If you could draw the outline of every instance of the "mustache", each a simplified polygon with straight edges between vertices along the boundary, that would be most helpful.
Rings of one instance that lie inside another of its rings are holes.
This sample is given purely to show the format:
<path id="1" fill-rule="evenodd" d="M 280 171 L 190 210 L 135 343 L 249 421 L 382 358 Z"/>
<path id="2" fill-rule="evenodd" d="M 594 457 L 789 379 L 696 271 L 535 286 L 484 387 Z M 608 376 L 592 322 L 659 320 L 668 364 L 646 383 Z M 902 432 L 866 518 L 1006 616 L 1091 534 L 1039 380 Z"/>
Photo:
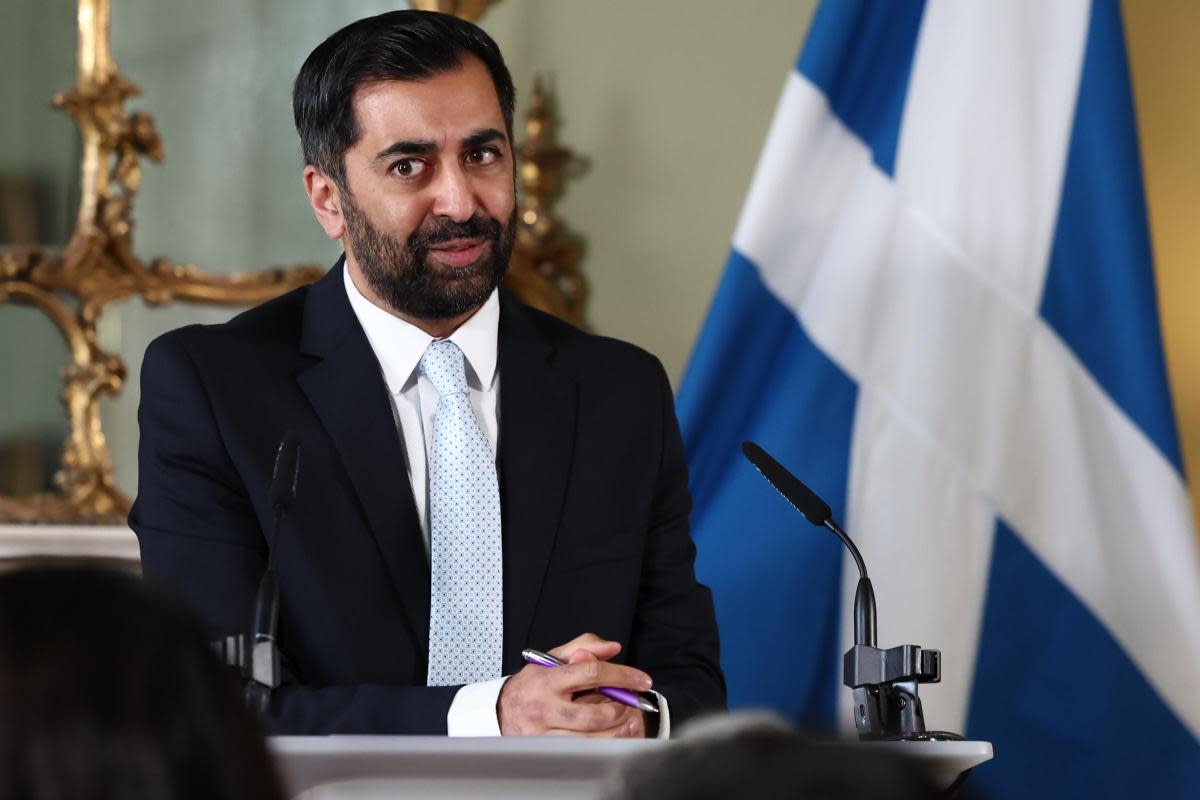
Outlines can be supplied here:
<path id="1" fill-rule="evenodd" d="M 455 239 L 466 238 L 499 240 L 501 233 L 501 226 L 497 220 L 485 215 L 477 215 L 464 222 L 458 222 L 443 218 L 436 218 L 423 225 L 409 237 L 408 245 L 413 251 L 432 247 Z"/>

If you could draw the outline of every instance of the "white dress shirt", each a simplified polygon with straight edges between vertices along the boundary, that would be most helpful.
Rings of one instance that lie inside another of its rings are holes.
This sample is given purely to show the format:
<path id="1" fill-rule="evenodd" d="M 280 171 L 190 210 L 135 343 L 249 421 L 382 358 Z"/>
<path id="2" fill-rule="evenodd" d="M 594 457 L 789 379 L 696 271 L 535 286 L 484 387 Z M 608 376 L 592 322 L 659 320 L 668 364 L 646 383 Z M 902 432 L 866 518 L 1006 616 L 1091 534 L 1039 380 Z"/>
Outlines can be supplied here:
<path id="1" fill-rule="evenodd" d="M 428 556 L 430 551 L 428 453 L 432 451 L 433 421 L 439 398 L 436 388 L 417 368 L 426 348 L 435 338 L 419 328 L 382 309 L 363 296 L 344 267 L 343 271 L 346 294 L 380 365 L 406 457 L 406 466 Z M 466 360 L 465 371 L 473 409 L 495 456 L 498 452 L 499 369 L 498 364 L 499 294 L 494 290 L 484 305 L 447 338 L 461 349 Z M 500 732 L 496 709 L 499 694 L 506 677 L 464 686 L 456 694 L 447 715 L 449 736 L 499 736 Z M 655 692 L 660 708 L 660 737 L 669 736 L 669 712 L 665 698 Z"/>

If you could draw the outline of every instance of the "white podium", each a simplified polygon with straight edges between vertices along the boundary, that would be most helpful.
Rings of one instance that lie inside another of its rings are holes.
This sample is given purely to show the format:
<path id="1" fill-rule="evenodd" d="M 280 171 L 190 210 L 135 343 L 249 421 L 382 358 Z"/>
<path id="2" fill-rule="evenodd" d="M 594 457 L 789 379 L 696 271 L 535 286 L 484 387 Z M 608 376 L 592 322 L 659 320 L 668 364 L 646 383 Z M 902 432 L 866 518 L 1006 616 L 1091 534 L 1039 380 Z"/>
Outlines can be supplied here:
<path id="1" fill-rule="evenodd" d="M 31 561 L 67 558 L 78 559 L 97 559 L 119 563 L 131 571 L 137 571 L 140 560 L 140 549 L 136 536 L 127 526 L 119 525 L 1 524 L 0 529 L 0 568 L 9 567 Z"/>
<path id="2" fill-rule="evenodd" d="M 962 773 L 993 758 L 993 748 L 991 742 L 966 740 L 962 741 L 928 741 L 858 742 L 857 745 L 865 749 L 877 748 L 901 754 L 922 764 L 936 785 L 943 788 L 951 786 Z"/>
<path id="3" fill-rule="evenodd" d="M 462 738 L 411 736 L 330 736 L 326 737 L 272 737 L 268 740 L 289 796 L 307 800 L 407 798 L 444 798 L 450 800 L 493 798 L 549 799 L 594 798 L 610 769 L 625 756 L 668 744 L 659 740 L 595 740 L 566 737 Z"/>
<path id="4" fill-rule="evenodd" d="M 660 740 L 589 740 L 563 737 L 465 738 L 386 736 L 331 736 L 327 737 L 274 737 L 269 740 L 289 796 L 309 800 L 407 798 L 444 798 L 448 800 L 483 798 L 553 798 L 559 800 L 596 797 L 611 768 L 628 755 L 671 744 Z M 960 773 L 992 758 L 992 745 L 986 742 L 897 742 L 863 743 L 862 747 L 896 750 L 925 764 L 939 785 L 950 786 Z"/>

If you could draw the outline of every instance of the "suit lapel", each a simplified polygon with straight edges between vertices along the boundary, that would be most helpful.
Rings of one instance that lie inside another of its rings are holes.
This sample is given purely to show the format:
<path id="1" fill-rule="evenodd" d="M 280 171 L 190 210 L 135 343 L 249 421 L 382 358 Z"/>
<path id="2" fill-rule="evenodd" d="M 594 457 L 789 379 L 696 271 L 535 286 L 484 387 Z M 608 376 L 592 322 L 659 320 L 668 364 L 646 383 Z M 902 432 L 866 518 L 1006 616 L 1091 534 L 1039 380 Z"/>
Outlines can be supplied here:
<path id="1" fill-rule="evenodd" d="M 345 295 L 341 262 L 309 291 L 305 309 L 302 351 L 321 359 L 298 374 L 298 381 L 342 459 L 384 563 L 392 579 L 414 633 L 426 658 L 428 643 L 429 605 L 429 570 L 403 453 L 398 434 L 379 365 Z"/>
<path id="2" fill-rule="evenodd" d="M 574 379 L 555 366 L 553 347 L 535 326 L 526 310 L 502 292 L 499 340 L 500 392 L 499 437 L 504 563 L 504 671 L 509 674 L 521 666 L 520 650 L 525 646 L 548 562 L 556 537 L 571 464 L 576 416 L 577 389 Z"/>

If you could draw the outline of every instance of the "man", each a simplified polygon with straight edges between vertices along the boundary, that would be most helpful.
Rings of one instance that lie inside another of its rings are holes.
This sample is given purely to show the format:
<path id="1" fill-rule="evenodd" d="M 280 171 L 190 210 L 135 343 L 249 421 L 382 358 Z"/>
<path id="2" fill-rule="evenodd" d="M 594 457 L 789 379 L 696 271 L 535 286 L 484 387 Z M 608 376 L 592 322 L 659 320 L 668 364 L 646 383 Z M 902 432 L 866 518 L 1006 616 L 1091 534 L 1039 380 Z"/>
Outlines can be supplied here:
<path id="1" fill-rule="evenodd" d="M 333 35 L 310 55 L 295 82 L 294 111 L 306 161 L 303 181 L 317 219 L 331 238 L 342 240 L 346 257 L 320 281 L 213 328 L 191 326 L 162 337 L 149 347 L 143 365 L 139 494 L 129 520 L 140 539 L 145 575 L 177 586 L 222 633 L 245 630 L 267 554 L 272 515 L 267 496 L 275 449 L 287 429 L 301 438 L 300 492 L 274 551 L 283 592 L 279 644 L 287 660 L 288 680 L 272 695 L 271 720 L 279 732 L 645 735 L 725 703 L 710 594 L 695 581 L 687 520 L 691 502 L 669 386 L 658 360 L 627 344 L 584 334 L 496 290 L 513 246 L 515 219 L 511 78 L 493 41 L 477 28 L 450 16 L 403 10 L 359 21 Z M 646 714 L 595 692 L 602 686 L 657 692 L 661 714 Z M 570 663 L 562 667 L 522 666 L 521 648 L 547 649 Z"/>

